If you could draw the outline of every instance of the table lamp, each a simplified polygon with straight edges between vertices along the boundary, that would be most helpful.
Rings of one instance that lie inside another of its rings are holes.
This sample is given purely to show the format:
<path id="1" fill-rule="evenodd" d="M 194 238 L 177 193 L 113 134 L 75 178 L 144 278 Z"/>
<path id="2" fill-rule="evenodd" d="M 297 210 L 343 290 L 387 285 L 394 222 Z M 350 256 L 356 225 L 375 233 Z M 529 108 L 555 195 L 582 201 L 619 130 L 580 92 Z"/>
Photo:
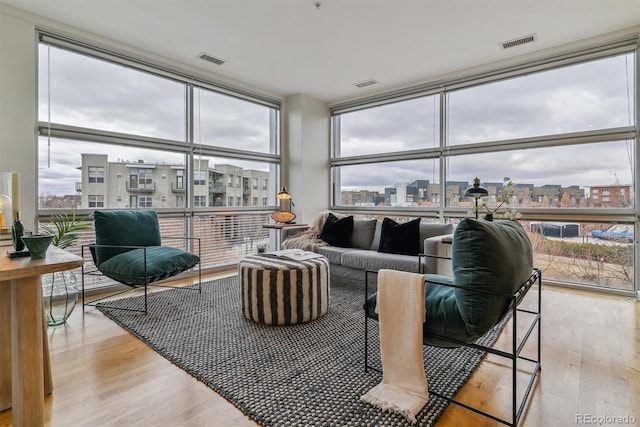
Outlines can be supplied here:
<path id="1" fill-rule="evenodd" d="M 282 223 L 290 223 L 297 217 L 291 210 L 291 206 L 295 206 L 292 200 L 290 193 L 288 193 L 285 186 L 283 186 L 281 191 L 276 196 L 279 201 L 280 199 L 280 211 L 274 213 L 270 216 L 274 221 Z M 283 200 L 289 200 L 289 206 L 287 211 L 283 209 Z"/>
<path id="2" fill-rule="evenodd" d="M 474 177 L 473 185 L 465 190 L 464 195 L 466 197 L 474 197 L 475 201 L 475 219 L 478 220 L 478 199 L 481 197 L 488 196 L 488 190 L 485 188 L 480 186 L 480 181 L 478 177 Z"/>

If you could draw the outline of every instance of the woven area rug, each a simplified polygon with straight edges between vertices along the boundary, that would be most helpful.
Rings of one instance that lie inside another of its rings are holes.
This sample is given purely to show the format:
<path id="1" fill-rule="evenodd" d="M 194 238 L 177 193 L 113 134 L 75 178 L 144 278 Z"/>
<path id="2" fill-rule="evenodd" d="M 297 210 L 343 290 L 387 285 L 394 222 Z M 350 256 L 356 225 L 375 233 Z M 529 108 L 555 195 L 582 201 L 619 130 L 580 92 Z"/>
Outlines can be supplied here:
<path id="1" fill-rule="evenodd" d="M 106 305 L 98 307 L 103 313 L 134 334 L 163 356 L 213 389 L 257 423 L 267 426 L 403 426 L 409 423 L 400 415 L 382 412 L 377 408 L 358 400 L 361 396 L 381 381 L 381 374 L 371 370 L 364 372 L 364 287 L 353 283 L 342 283 L 332 280 L 329 311 L 323 318 L 308 323 L 282 327 L 258 325 L 242 316 L 238 276 L 234 276 L 204 283 L 201 295 L 197 291 L 169 290 L 149 294 L 149 314 L 109 309 Z M 429 389 L 453 396 L 463 386 L 484 356 L 482 352 L 470 349 L 443 349 L 425 347 L 425 363 Z M 432 395 L 427 404 L 417 417 L 419 426 L 432 426 L 438 419 L 449 403 Z M 377 344 L 377 322 L 373 321 L 374 330 L 370 331 L 370 357 L 372 366 L 380 366 Z M 109 306 L 140 307 L 142 296 L 107 302 Z M 496 328 L 480 340 L 485 344 L 494 342 L 501 330 Z"/>

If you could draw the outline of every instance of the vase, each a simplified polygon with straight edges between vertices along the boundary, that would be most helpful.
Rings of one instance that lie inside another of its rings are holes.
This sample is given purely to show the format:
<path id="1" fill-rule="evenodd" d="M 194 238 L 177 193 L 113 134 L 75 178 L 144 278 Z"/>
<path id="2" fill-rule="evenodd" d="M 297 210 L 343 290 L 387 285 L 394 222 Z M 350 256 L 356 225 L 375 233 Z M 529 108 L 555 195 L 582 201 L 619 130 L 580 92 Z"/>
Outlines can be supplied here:
<path id="1" fill-rule="evenodd" d="M 485 213 L 484 219 L 487 221 L 493 221 L 493 213 L 487 213 L 486 215 Z"/>
<path id="2" fill-rule="evenodd" d="M 65 323 L 72 312 L 76 304 L 78 296 L 78 291 L 76 275 L 73 271 L 63 271 L 42 275 L 43 300 L 44 304 L 46 321 L 49 326 L 56 326 Z"/>

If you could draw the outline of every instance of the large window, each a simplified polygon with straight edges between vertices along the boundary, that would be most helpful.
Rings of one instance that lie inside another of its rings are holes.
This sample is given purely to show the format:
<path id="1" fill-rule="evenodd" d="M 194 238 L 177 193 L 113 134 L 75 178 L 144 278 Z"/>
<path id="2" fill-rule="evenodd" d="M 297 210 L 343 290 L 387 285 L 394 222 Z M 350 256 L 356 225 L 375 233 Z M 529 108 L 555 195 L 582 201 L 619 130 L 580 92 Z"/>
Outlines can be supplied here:
<path id="1" fill-rule="evenodd" d="M 354 165 L 337 167 L 333 170 L 339 180 L 340 195 L 339 204 L 343 205 L 364 206 L 409 207 L 424 206 L 437 207 L 441 202 L 437 159 L 401 161 L 377 163 L 374 175 L 370 165 Z"/>
<path id="2" fill-rule="evenodd" d="M 449 92 L 447 98 L 447 142 L 452 145 L 577 132 L 629 126 L 634 124 L 633 97 L 633 70 L 634 58 L 632 53 L 601 59 L 476 86 Z"/>
<path id="3" fill-rule="evenodd" d="M 114 63 L 53 46 L 41 42 L 39 49 L 39 120 L 66 125 L 183 141 L 186 139 L 185 120 L 186 84 Z"/>
<path id="4" fill-rule="evenodd" d="M 360 211 L 362 215 L 375 216 L 378 209 L 407 215 L 438 216 L 443 220 L 454 222 L 473 213 L 474 200 L 464 197 L 465 191 L 477 176 L 490 194 L 479 203 L 492 207 L 509 190 L 509 209 L 516 209 L 534 244 L 536 263 L 547 271 L 546 280 L 634 291 L 634 249 L 637 212 L 635 189 L 637 185 L 635 102 L 636 96 L 635 41 L 630 40 L 625 47 L 605 48 L 537 63 L 529 69 L 525 66 L 451 82 L 440 82 L 432 87 L 425 85 L 385 100 L 381 97 L 335 106 L 333 110 L 333 204 L 336 209 Z M 506 176 L 516 185 L 506 188 Z"/>
<path id="5" fill-rule="evenodd" d="M 275 143 L 274 132 L 278 131 L 274 123 L 277 118 L 276 111 L 232 97 L 201 88 L 194 88 L 194 141 L 199 144 L 266 153 L 275 153 L 279 149 Z"/>
<path id="6" fill-rule="evenodd" d="M 39 45 L 38 94 L 38 183 L 40 216 L 45 222 L 53 209 L 89 211 L 96 208 L 117 209 L 156 209 L 160 215 L 161 227 L 169 223 L 177 234 L 188 234 L 204 228 L 194 227 L 197 217 L 217 219 L 216 208 L 224 211 L 224 218 L 240 214 L 253 225 L 245 229 L 233 227 L 233 233 L 220 232 L 215 236 L 227 238 L 227 242 L 201 243 L 213 252 L 205 256 L 205 267 L 229 262 L 247 252 L 246 242 L 267 238 L 267 234 L 253 226 L 267 221 L 269 213 L 277 208 L 275 201 L 280 161 L 279 100 L 237 90 L 195 77 L 179 70 L 171 70 L 120 52 L 113 52 L 42 32 Z M 251 202 L 258 199 L 270 201 L 259 212 Z M 251 179 L 254 185 L 243 185 L 245 179 Z M 257 188 L 260 181 L 265 183 L 263 190 Z M 225 254 L 216 254 L 224 247 Z"/>
<path id="7" fill-rule="evenodd" d="M 357 156 L 369 154 L 402 151 L 439 146 L 439 96 L 433 95 L 410 100 L 343 114 L 340 123 L 340 143 L 336 148 L 336 154 L 342 157 Z"/>

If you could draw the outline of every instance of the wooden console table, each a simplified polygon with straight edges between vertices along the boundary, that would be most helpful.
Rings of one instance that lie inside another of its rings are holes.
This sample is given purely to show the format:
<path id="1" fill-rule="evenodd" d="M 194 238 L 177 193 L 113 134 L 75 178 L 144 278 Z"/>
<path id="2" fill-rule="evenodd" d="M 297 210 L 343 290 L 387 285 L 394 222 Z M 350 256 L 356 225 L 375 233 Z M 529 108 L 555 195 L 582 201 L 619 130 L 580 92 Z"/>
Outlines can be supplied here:
<path id="1" fill-rule="evenodd" d="M 0 411 L 12 408 L 12 421 L 14 426 L 44 426 L 44 396 L 52 392 L 53 386 L 47 333 L 43 315 L 43 301 L 40 275 L 77 268 L 83 264 L 82 258 L 53 246 L 48 249 L 46 259 L 32 260 L 28 257 L 11 259 L 6 256 L 6 252 L 14 248 L 0 245 Z"/>

